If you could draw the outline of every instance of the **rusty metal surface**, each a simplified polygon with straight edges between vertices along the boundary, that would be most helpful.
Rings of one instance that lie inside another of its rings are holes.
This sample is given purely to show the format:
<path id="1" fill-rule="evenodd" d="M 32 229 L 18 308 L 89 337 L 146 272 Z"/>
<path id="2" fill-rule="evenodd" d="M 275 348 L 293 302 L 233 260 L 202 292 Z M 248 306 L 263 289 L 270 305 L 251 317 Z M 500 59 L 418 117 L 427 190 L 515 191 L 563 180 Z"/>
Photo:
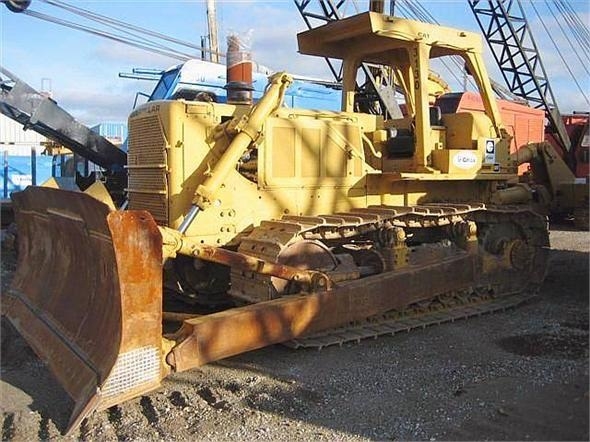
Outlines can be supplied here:
<path id="1" fill-rule="evenodd" d="M 100 389 L 108 383 L 120 352 L 152 342 L 160 348 L 161 338 L 161 240 L 153 219 L 145 212 L 109 212 L 108 207 L 85 194 L 54 189 L 30 187 L 23 192 L 13 194 L 19 238 L 18 264 L 11 289 L 3 295 L 3 312 L 49 368 L 75 404 L 68 428 L 73 428 L 100 404 Z"/>
<path id="2" fill-rule="evenodd" d="M 162 317 L 163 321 L 176 322 L 182 322 L 188 319 L 191 319 L 196 317 L 203 316 L 202 315 L 194 313 L 185 313 L 171 312 L 165 311 L 162 313 Z"/>
<path id="3" fill-rule="evenodd" d="M 238 252 L 234 252 L 226 249 L 202 244 L 191 245 L 192 251 L 192 255 L 201 259 L 229 266 L 230 268 L 250 272 L 254 272 L 263 275 L 268 275 L 285 280 L 291 280 L 315 289 L 329 290 L 331 286 L 331 282 L 327 275 L 319 271 L 302 269 L 292 266 L 264 260 Z"/>
<path id="4" fill-rule="evenodd" d="M 526 292 L 495 298 L 486 299 L 479 302 L 474 302 L 463 305 L 456 305 L 443 310 L 434 310 L 423 313 L 409 314 L 404 316 L 398 311 L 392 314 L 388 314 L 362 322 L 356 322 L 349 326 L 333 329 L 283 343 L 285 345 L 292 348 L 314 348 L 321 349 L 328 346 L 341 345 L 347 342 L 359 342 L 364 339 L 376 338 L 383 335 L 393 335 L 403 332 L 408 332 L 412 330 L 464 319 L 505 310 L 515 307 L 535 297 L 534 293 Z"/>
<path id="5" fill-rule="evenodd" d="M 298 241 L 284 248 L 279 254 L 276 259 L 277 263 L 301 270 L 308 270 L 312 269 L 316 271 L 328 272 L 332 271 L 338 266 L 338 262 L 336 258 L 329 248 L 319 241 Z M 301 285 L 297 282 L 274 277 L 270 279 L 278 294 L 283 294 L 296 293 L 301 291 Z M 330 275 L 332 282 L 334 282 L 334 276 Z M 315 289 L 312 286 L 311 290 Z"/>
<path id="6" fill-rule="evenodd" d="M 80 411 L 96 392 L 96 387 L 106 379 L 117 357 L 118 343 L 121 338 L 120 322 L 119 281 L 113 248 L 106 220 L 109 210 L 107 206 L 81 193 L 30 187 L 23 192 L 13 194 L 18 233 L 18 265 L 11 288 L 3 300 L 7 317 L 40 357 L 49 367 Z"/>
<path id="7" fill-rule="evenodd" d="M 107 221 L 111 233 L 120 283 L 119 292 L 119 300 L 122 313 L 120 324 L 121 338 L 117 346 L 119 354 L 116 362 L 106 381 L 100 384 L 101 401 L 96 408 L 103 409 L 158 387 L 162 378 L 168 373 L 162 358 L 162 240 L 157 226 L 151 215 L 144 211 L 119 211 L 108 214 Z"/>
<path id="8" fill-rule="evenodd" d="M 475 277 L 475 258 L 463 252 L 456 256 L 445 259 L 436 264 L 425 266 L 409 266 L 399 271 L 385 273 L 346 283 L 326 292 L 289 296 L 185 321 L 177 334 L 170 337 L 178 342 L 167 357 L 167 362 L 180 372 L 213 361 L 322 330 L 339 326 L 407 305 L 416 301 L 429 298 L 436 294 L 469 287 Z"/>

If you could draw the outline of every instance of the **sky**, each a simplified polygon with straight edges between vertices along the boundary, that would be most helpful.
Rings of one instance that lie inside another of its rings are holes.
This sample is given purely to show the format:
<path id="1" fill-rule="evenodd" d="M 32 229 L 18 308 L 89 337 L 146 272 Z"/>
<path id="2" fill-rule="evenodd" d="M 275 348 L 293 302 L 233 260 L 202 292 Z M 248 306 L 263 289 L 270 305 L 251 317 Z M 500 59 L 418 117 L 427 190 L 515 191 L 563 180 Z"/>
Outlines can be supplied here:
<path id="1" fill-rule="evenodd" d="M 155 83 L 118 78 L 119 72 L 129 72 L 135 67 L 162 69 L 178 64 L 178 60 L 138 49 L 22 14 L 15 14 L 0 4 L 0 65 L 11 71 L 37 89 L 50 89 L 56 101 L 83 123 L 91 125 L 106 121 L 125 121 L 133 106 L 136 91 L 149 92 Z M 323 59 L 297 54 L 296 33 L 307 29 L 292 0 L 217 0 L 220 45 L 223 50 L 228 33 L 250 33 L 254 60 L 275 70 L 285 70 L 297 74 L 332 79 Z M 533 13 L 529 0 L 522 0 L 561 112 L 588 111 L 590 107 L 566 69 L 567 64 L 586 96 L 590 95 L 589 63 L 582 65 L 559 30 L 559 23 L 564 24 L 564 18 L 547 10 L 545 1 L 535 0 L 540 17 Z M 94 12 L 199 45 L 202 36 L 207 34 L 206 1 L 138 0 L 87 0 L 68 2 Z M 420 2 L 443 25 L 479 32 L 478 25 L 465 0 L 431 0 Z M 40 0 L 32 0 L 30 10 L 89 25 L 96 25 Z M 590 0 L 568 0 L 587 27 L 590 19 Z M 504 82 L 486 45 L 486 59 L 490 76 L 498 82 Z M 551 44 L 545 25 L 565 55 L 565 62 Z M 356 5 L 366 10 L 369 0 L 359 0 Z M 452 79 L 441 72 L 442 77 L 452 84 Z M 353 14 L 354 5 L 351 1 L 348 14 Z"/>

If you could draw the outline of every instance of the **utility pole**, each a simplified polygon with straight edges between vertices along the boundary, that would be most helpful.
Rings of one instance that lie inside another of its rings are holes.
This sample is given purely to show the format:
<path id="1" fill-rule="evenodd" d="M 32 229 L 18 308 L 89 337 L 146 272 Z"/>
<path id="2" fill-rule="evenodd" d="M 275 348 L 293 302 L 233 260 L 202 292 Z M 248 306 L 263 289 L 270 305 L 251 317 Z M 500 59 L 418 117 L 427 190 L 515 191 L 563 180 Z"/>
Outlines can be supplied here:
<path id="1" fill-rule="evenodd" d="M 207 0 L 207 17 L 208 23 L 209 37 L 210 51 L 211 61 L 215 63 L 219 63 L 219 52 L 218 37 L 217 28 L 216 9 L 215 0 Z"/>

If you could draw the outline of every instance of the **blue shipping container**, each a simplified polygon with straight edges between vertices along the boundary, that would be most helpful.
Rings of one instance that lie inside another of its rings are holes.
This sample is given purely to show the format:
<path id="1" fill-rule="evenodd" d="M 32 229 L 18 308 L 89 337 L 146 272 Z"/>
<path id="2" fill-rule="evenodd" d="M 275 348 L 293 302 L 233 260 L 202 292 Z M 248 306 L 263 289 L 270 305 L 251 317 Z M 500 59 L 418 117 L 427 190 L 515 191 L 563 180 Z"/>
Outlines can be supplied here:
<path id="1" fill-rule="evenodd" d="M 127 124 L 120 122 L 104 122 L 99 124 L 92 127 L 91 130 L 96 133 L 108 139 L 124 141 L 127 137 Z"/>
<path id="2" fill-rule="evenodd" d="M 7 156 L 8 166 L 7 181 L 4 176 L 5 170 L 4 158 L 0 157 L 2 164 L 0 171 L 0 184 L 2 187 L 1 197 L 9 196 L 14 191 L 24 190 L 27 185 L 32 185 L 33 179 L 31 165 L 31 156 Z M 40 185 L 52 176 L 52 171 L 53 157 L 45 155 L 36 155 L 36 184 Z"/>

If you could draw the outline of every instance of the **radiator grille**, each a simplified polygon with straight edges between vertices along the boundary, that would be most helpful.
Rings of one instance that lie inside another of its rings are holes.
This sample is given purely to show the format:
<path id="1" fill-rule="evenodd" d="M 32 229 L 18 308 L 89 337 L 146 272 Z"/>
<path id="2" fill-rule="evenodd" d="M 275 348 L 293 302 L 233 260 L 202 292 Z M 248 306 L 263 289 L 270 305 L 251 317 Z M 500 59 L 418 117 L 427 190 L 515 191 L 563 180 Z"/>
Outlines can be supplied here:
<path id="1" fill-rule="evenodd" d="M 143 188 L 155 191 L 161 191 L 166 189 L 167 183 L 165 171 L 163 168 L 158 168 L 132 169 L 129 170 L 130 175 L 128 181 L 128 185 L 130 188 L 138 190 Z"/>
<path id="2" fill-rule="evenodd" d="M 135 193 L 132 198 L 130 193 L 130 200 L 128 208 L 130 210 L 146 210 L 151 213 L 156 222 L 160 225 L 167 225 L 168 217 L 168 203 L 167 195 L 145 194 Z"/>
<path id="3" fill-rule="evenodd" d="M 159 225 L 168 225 L 168 194 L 166 141 L 158 115 L 150 115 L 133 119 L 130 123 L 128 147 L 128 184 L 129 210 L 148 210 Z"/>

